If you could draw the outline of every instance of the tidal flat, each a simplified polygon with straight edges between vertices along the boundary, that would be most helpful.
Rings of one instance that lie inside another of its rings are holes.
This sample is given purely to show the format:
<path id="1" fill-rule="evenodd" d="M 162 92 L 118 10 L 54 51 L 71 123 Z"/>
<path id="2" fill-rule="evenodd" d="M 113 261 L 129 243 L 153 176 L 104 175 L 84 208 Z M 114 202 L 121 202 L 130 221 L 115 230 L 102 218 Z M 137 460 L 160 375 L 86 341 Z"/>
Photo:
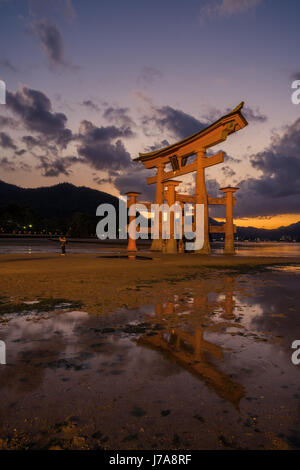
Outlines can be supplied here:
<path id="1" fill-rule="evenodd" d="M 299 259 L 183 255 L 179 256 L 139 253 L 141 259 L 118 256 L 114 259 L 92 254 L 62 256 L 52 255 L 1 255 L 0 260 L 0 339 L 6 344 L 6 364 L 0 364 L 0 449 L 300 449 L 299 401 L 300 397 L 300 366 L 292 363 L 292 342 L 300 338 L 300 322 Z"/>

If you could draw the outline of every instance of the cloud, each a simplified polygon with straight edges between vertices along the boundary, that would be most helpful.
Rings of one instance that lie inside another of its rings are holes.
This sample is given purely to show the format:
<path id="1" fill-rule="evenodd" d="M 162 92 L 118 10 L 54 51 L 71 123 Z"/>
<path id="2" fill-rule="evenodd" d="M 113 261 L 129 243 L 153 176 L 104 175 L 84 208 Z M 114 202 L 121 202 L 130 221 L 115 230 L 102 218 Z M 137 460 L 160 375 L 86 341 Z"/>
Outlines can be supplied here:
<path id="1" fill-rule="evenodd" d="M 257 122 L 262 123 L 267 121 L 268 119 L 266 115 L 261 113 L 259 107 L 251 108 L 253 107 L 248 106 L 244 106 L 242 110 L 243 115 L 244 115 L 248 122 Z M 213 107 L 211 107 L 208 113 L 205 114 L 205 119 L 211 123 L 217 120 L 228 113 L 233 109 L 231 108 L 226 108 L 225 110 L 221 110 L 217 108 Z"/>
<path id="2" fill-rule="evenodd" d="M 11 160 L 6 157 L 2 157 L 4 158 L 0 158 L 0 166 L 1 170 L 8 172 L 13 172 L 19 170 L 25 171 L 29 171 L 31 170 L 31 166 L 26 163 L 21 161 L 17 164 L 16 162 Z"/>
<path id="3" fill-rule="evenodd" d="M 221 193 L 219 189 L 220 189 L 220 185 L 216 179 L 208 179 L 206 182 L 206 184 L 207 194 L 212 197 L 220 197 Z"/>
<path id="4" fill-rule="evenodd" d="M 30 135 L 25 135 L 27 136 L 23 136 L 21 140 L 22 140 L 22 142 L 26 144 L 26 145 L 29 150 L 33 149 L 33 148 L 38 146 L 42 146 L 42 142 L 41 142 L 40 138 L 37 138 Z"/>
<path id="5" fill-rule="evenodd" d="M 0 159 L 0 168 L 4 171 L 12 171 L 10 172 L 16 171 L 16 168 L 15 163 L 7 159 L 7 157 L 4 157 Z"/>
<path id="6" fill-rule="evenodd" d="M 84 100 L 82 103 L 82 105 L 94 111 L 95 111 L 99 112 L 100 110 L 99 106 L 91 100 Z"/>
<path id="7" fill-rule="evenodd" d="M 131 117 L 129 115 L 129 108 L 125 107 L 109 107 L 104 111 L 103 116 L 108 122 L 118 124 L 116 125 L 123 126 L 135 126 L 135 124 Z"/>
<path id="8" fill-rule="evenodd" d="M 107 108 L 106 119 L 111 120 L 119 120 L 122 125 L 96 126 L 91 121 L 85 120 L 81 122 L 78 133 L 74 134 L 67 127 L 67 118 L 65 114 L 53 112 L 51 100 L 43 92 L 23 86 L 13 93 L 8 91 L 7 98 L 7 109 L 16 115 L 20 121 L 20 125 L 30 132 L 22 136 L 21 141 L 31 155 L 38 159 L 39 163 L 36 168 L 42 170 L 43 176 L 51 177 L 62 174 L 69 175 L 71 171 L 71 166 L 79 162 L 84 163 L 98 170 L 108 171 L 109 177 L 113 178 L 121 172 L 132 166 L 132 161 L 129 153 L 124 146 L 123 139 L 131 138 L 135 135 L 130 126 L 133 122 L 127 114 L 127 108 Z M 0 143 L 7 148 L 13 148 L 16 155 L 22 155 L 27 151 L 23 148 L 19 151 L 7 134 L 2 133 Z M 78 157 L 65 157 L 60 154 L 72 142 L 76 145 Z M 8 118 L 1 117 L 4 124 L 12 124 Z"/>
<path id="9" fill-rule="evenodd" d="M 214 2 L 210 0 L 201 8 L 200 13 L 201 19 L 204 20 L 208 18 L 223 17 L 230 17 L 237 14 L 243 13 L 259 5 L 263 0 L 222 0 Z"/>
<path id="10" fill-rule="evenodd" d="M 64 47 L 64 43 L 62 35 L 60 31 L 57 26 L 48 19 L 43 19 L 33 25 L 33 30 L 37 36 L 40 42 L 41 47 L 47 58 L 49 62 L 50 68 L 54 69 L 63 67 L 68 68 L 75 69 L 79 67 L 68 62 L 65 57 Z"/>
<path id="11" fill-rule="evenodd" d="M 137 81 L 139 87 L 144 88 L 148 88 L 148 87 L 153 85 L 158 79 L 162 78 L 163 75 L 161 71 L 153 67 L 148 66 L 144 66 L 141 70 L 138 76 Z"/>
<path id="12" fill-rule="evenodd" d="M 22 86 L 14 93 L 7 91 L 7 107 L 22 120 L 24 127 L 33 132 L 36 132 L 53 141 L 62 148 L 65 148 L 72 139 L 72 133 L 70 129 L 66 128 L 67 118 L 65 114 L 61 113 L 56 113 L 52 111 L 52 105 L 50 99 L 43 93 L 41 91 L 35 90 Z"/>
<path id="13" fill-rule="evenodd" d="M 142 125 L 145 135 L 149 136 L 158 131 L 159 134 L 163 133 L 167 133 L 177 138 L 182 139 L 187 137 L 205 128 L 209 124 L 200 121 L 191 115 L 184 112 L 184 111 L 168 106 L 157 107 L 152 105 L 150 110 L 142 119 Z"/>
<path id="14" fill-rule="evenodd" d="M 146 147 L 145 150 L 146 153 L 155 151 L 169 146 L 171 144 L 165 139 L 160 142 L 156 142 L 151 146 Z"/>
<path id="15" fill-rule="evenodd" d="M 300 213 L 300 118 L 288 127 L 282 135 L 275 134 L 272 141 L 271 145 L 263 151 L 251 156 L 250 161 L 253 167 L 261 172 L 261 176 L 257 178 L 249 178 L 239 183 L 240 191 L 237 193 L 238 203 L 236 207 L 236 213 L 241 216 L 273 215 L 275 214 Z"/>
<path id="16" fill-rule="evenodd" d="M 19 164 L 19 168 L 24 171 L 28 171 L 27 172 L 31 171 L 31 167 L 32 169 L 31 165 L 30 165 L 26 163 L 21 161 Z"/>
<path id="17" fill-rule="evenodd" d="M 151 172 L 143 167 L 142 164 L 137 163 L 133 163 L 129 171 L 121 174 L 114 179 L 114 185 L 119 192 L 124 195 L 127 192 L 132 191 L 136 191 L 141 193 L 141 197 L 138 199 L 143 200 L 154 201 L 155 195 L 155 185 L 147 185 L 146 180 L 147 177 L 151 176 Z"/>
<path id="18" fill-rule="evenodd" d="M 231 162 L 237 164 L 241 163 L 242 161 L 242 160 L 228 155 L 228 154 L 225 153 L 225 161 L 227 162 Z"/>
<path id="19" fill-rule="evenodd" d="M 9 135 L 4 132 L 0 132 L 0 146 L 3 148 L 16 150 L 17 148 L 12 139 Z"/>
<path id="20" fill-rule="evenodd" d="M 168 105 L 161 106 L 157 106 L 149 96 L 144 92 L 140 90 L 136 90 L 134 93 L 139 102 L 137 109 L 141 116 L 140 121 L 143 132 L 148 137 L 163 137 L 163 140 L 167 140 L 168 135 L 174 139 L 182 139 L 200 131 L 209 125 L 209 122 L 200 120 L 189 114 L 181 110 Z"/>
<path id="21" fill-rule="evenodd" d="M 8 70 L 15 73 L 19 70 L 6 58 L 3 59 L 0 59 L 0 67 L 6 68 Z"/>
<path id="22" fill-rule="evenodd" d="M 101 127 L 97 127 L 91 121 L 83 120 L 80 125 L 79 132 L 75 139 L 79 141 L 77 149 L 79 155 L 84 158 L 86 162 L 94 168 L 100 170 L 121 170 L 131 165 L 131 159 L 130 155 L 126 150 L 123 143 L 119 138 L 129 138 L 134 135 L 129 127 L 121 127 L 119 128 L 115 126 Z"/>
<path id="23" fill-rule="evenodd" d="M 222 168 L 222 173 L 223 171 L 224 176 L 229 178 L 233 177 L 236 173 L 233 169 L 228 166 L 226 166 Z"/>
<path id="24" fill-rule="evenodd" d="M 242 111 L 243 111 L 243 113 L 248 122 L 257 122 L 262 123 L 267 121 L 268 119 L 266 115 L 260 113 L 260 111 L 258 107 L 255 109 L 245 106 Z"/>
<path id="25" fill-rule="evenodd" d="M 0 132 L 0 143 L 3 148 L 10 148 L 15 151 L 15 155 L 19 157 L 29 153 L 39 161 L 36 169 L 42 170 L 42 175 L 48 177 L 63 174 L 67 176 L 71 173 L 70 167 L 75 164 L 81 161 L 80 157 L 69 156 L 65 157 L 61 155 L 62 151 L 66 149 L 69 144 L 73 139 L 73 135 L 70 129 L 66 128 L 67 120 L 66 114 L 61 113 L 57 113 L 52 110 L 52 105 L 50 100 L 45 94 L 40 91 L 31 89 L 25 86 L 21 86 L 16 92 L 7 92 L 7 108 L 19 118 L 19 128 L 25 129 L 29 132 L 21 137 L 20 142 L 27 147 L 19 150 L 8 134 Z M 29 166 L 24 162 L 22 162 L 22 168 L 19 163 L 19 168 L 28 171 Z M 6 118 L 2 118 L 7 125 L 13 124 Z M 8 169 L 8 165 L 5 160 L 3 163 Z"/>
<path id="26" fill-rule="evenodd" d="M 152 175 L 151 171 L 145 169 L 142 164 L 133 162 L 129 153 L 124 146 L 123 139 L 131 138 L 135 135 L 129 125 L 123 125 L 119 127 L 113 125 L 98 127 L 89 121 L 85 120 L 80 123 L 79 131 L 75 138 L 79 143 L 77 149 L 78 154 L 83 161 L 94 169 L 105 172 L 106 176 L 102 176 L 95 175 L 93 180 L 98 184 L 111 184 L 122 194 L 134 190 L 142 193 L 143 197 L 153 199 L 155 191 L 155 185 L 150 186 L 146 184 L 146 178 Z M 108 119 L 115 119 L 117 118 L 126 123 L 130 123 L 132 121 L 127 119 L 127 108 L 108 108 L 106 115 Z"/>
<path id="27" fill-rule="evenodd" d="M 45 157 L 57 157 L 61 155 L 61 151 L 56 144 L 52 142 L 46 137 L 42 135 L 36 136 L 26 135 L 21 138 L 22 143 L 26 144 L 27 149 L 34 157 L 38 157 L 39 152 L 43 151 Z"/>
<path id="28" fill-rule="evenodd" d="M 145 169 L 142 164 L 133 162 L 121 139 L 130 138 L 134 136 L 133 132 L 129 126 L 115 127 L 117 126 L 98 127 L 89 121 L 82 121 L 76 139 L 79 143 L 77 148 L 78 154 L 86 164 L 97 170 L 103 171 L 107 174 L 104 176 L 95 175 L 93 179 L 97 184 L 112 184 L 122 195 L 131 190 L 137 191 L 142 193 L 143 197 L 153 199 L 155 191 L 155 185 L 150 186 L 146 184 L 146 178 L 152 175 L 151 171 Z M 109 110 L 109 116 L 113 116 L 116 110 Z M 124 114 L 122 110 L 120 114 L 122 118 Z M 117 111 L 121 111 L 118 107 Z"/>
<path id="29" fill-rule="evenodd" d="M 58 28 L 48 20 L 44 19 L 35 25 L 35 30 L 38 37 L 40 41 L 41 46 L 48 59 L 52 65 L 61 65 L 65 66 L 64 51 L 64 44 L 62 36 Z"/>
<path id="30" fill-rule="evenodd" d="M 61 175 L 69 176 L 71 172 L 70 167 L 77 163 L 83 162 L 82 160 L 75 156 L 69 156 L 61 158 L 58 158 L 54 160 L 50 160 L 49 158 L 42 156 L 39 157 L 40 164 L 35 168 L 42 169 L 43 176 L 48 177 L 57 177 Z"/>
<path id="31" fill-rule="evenodd" d="M 7 127 L 10 128 L 14 128 L 18 127 L 18 122 L 14 119 L 13 118 L 4 116 L 0 116 L 0 127 L 3 128 Z"/>
<path id="32" fill-rule="evenodd" d="M 26 150 L 24 149 L 19 149 L 21 150 L 16 150 L 15 153 L 16 155 L 20 156 L 26 153 Z"/>
<path id="33" fill-rule="evenodd" d="M 112 177 L 102 178 L 97 176 L 93 178 L 93 181 L 100 185 L 105 184 L 113 184 L 114 180 Z"/>

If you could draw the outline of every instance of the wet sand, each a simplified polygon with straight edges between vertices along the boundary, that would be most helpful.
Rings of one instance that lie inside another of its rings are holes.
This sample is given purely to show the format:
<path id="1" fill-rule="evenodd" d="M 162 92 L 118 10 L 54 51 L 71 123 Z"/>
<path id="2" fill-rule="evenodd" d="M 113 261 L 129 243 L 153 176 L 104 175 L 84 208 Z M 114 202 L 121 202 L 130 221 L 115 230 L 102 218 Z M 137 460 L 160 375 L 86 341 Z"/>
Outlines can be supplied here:
<path id="1" fill-rule="evenodd" d="M 291 343 L 300 336 L 299 260 L 220 257 L 174 256 L 147 253 L 143 257 L 152 259 L 103 258 L 87 255 L 74 255 L 63 257 L 46 255 L 32 256 L 9 255 L 0 257 L 1 302 L 0 307 L 0 339 L 6 342 L 7 364 L 0 367 L 0 448 L 25 449 L 300 449 L 300 425 L 299 406 L 300 394 L 299 367 L 291 363 Z"/>
<path id="2" fill-rule="evenodd" d="M 135 259 L 134 255 L 128 259 L 126 252 L 114 255 L 86 254 L 71 254 L 64 257 L 56 254 L 18 255 L 0 255 L 0 271 L 1 295 L 15 298 L 15 300 L 28 300 L 51 297 L 58 298 L 66 298 L 73 301 L 81 301 L 88 313 L 109 313 L 121 306 L 132 308 L 153 301 L 153 296 L 163 301 L 170 295 L 176 293 L 178 282 L 182 287 L 189 286 L 191 282 L 202 278 L 204 274 L 215 268 L 219 270 L 231 270 L 240 272 L 263 268 L 268 265 L 300 263 L 300 258 L 289 258 L 214 256 L 201 256 L 193 254 L 173 255 L 137 252 L 139 256 L 145 256 L 146 260 Z"/>

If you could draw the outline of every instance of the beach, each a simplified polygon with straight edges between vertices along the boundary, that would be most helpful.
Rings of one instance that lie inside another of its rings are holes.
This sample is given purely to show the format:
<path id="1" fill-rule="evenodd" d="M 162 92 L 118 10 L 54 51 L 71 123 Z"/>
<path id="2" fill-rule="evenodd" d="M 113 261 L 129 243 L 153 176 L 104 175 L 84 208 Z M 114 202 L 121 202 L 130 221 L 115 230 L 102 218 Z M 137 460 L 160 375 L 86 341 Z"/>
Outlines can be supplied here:
<path id="1" fill-rule="evenodd" d="M 129 257 L 125 251 L 114 253 L 88 253 L 61 255 L 50 253 L 0 255 L 1 300 L 0 309 L 0 338 L 6 345 L 6 365 L 0 365 L 0 394 L 1 404 L 0 445 L 2 449 L 291 449 L 300 448 L 300 427 L 298 412 L 300 395 L 299 366 L 293 364 L 291 344 L 297 339 L 300 323 L 297 307 L 299 303 L 300 258 L 230 256 L 168 255 L 140 251 Z"/>
<path id="2" fill-rule="evenodd" d="M 65 257 L 58 254 L 4 255 L 0 256 L 0 271 L 1 291 L 3 296 L 12 297 L 16 300 L 34 300 L 38 298 L 64 298 L 77 302 L 81 302 L 86 310 L 90 313 L 108 313 L 121 306 L 132 308 L 152 300 L 154 294 L 158 300 L 165 300 L 176 292 L 178 283 L 182 289 L 202 279 L 204 273 L 214 269 L 246 271 L 260 268 L 267 265 L 290 264 L 296 264 L 299 258 L 262 257 L 198 256 L 194 254 L 185 254 L 181 256 L 144 252 L 139 252 L 128 257 L 127 252 L 124 250 L 117 253 L 81 254 L 70 254 Z"/>

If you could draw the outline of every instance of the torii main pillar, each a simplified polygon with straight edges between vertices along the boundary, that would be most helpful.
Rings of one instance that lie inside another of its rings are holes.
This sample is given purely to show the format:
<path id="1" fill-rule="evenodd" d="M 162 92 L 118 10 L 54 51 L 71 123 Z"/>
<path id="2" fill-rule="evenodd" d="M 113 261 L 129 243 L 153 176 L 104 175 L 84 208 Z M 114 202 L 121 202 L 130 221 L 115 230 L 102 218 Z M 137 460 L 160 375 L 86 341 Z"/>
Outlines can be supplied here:
<path id="1" fill-rule="evenodd" d="M 174 228 L 175 224 L 175 217 L 174 210 L 170 210 L 169 212 L 170 216 L 170 237 L 166 242 L 166 252 L 169 253 L 177 253 L 177 240 L 175 237 L 175 232 Z M 169 208 L 173 208 L 171 207 L 174 206 L 176 198 L 175 188 L 180 184 L 181 184 L 181 181 L 177 181 L 171 180 L 173 181 L 166 181 L 163 185 L 167 187 L 167 200 Z"/>
<path id="2" fill-rule="evenodd" d="M 164 196 L 163 180 L 165 164 L 163 162 L 159 162 L 157 166 L 156 183 L 156 196 L 155 203 L 159 205 L 160 206 L 163 204 Z M 163 246 L 162 233 L 162 214 L 160 210 L 159 213 L 159 238 L 157 239 L 153 239 L 151 246 L 151 251 L 162 251 Z"/>
<path id="3" fill-rule="evenodd" d="M 204 243 L 202 248 L 194 252 L 201 254 L 211 254 L 211 249 L 209 241 L 209 231 L 208 200 L 205 182 L 205 175 L 206 161 L 207 157 L 205 156 L 206 152 L 205 149 L 203 149 L 197 153 L 196 187 L 196 204 L 204 204 Z M 194 212 L 194 217 L 196 217 L 196 209 Z"/>

